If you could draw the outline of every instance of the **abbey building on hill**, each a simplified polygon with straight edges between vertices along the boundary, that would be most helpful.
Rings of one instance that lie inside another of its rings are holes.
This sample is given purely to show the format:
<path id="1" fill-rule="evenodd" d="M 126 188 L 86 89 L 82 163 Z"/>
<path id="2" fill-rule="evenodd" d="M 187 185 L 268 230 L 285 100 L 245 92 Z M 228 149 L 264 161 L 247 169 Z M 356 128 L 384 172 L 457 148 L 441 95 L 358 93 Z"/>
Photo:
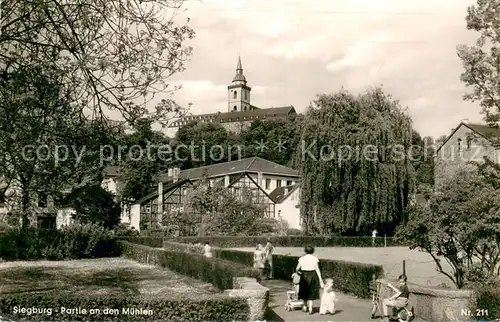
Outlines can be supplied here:
<path id="1" fill-rule="evenodd" d="M 227 111 L 214 113 L 193 115 L 185 116 L 176 120 L 169 125 L 169 128 L 177 130 L 179 128 L 192 122 L 210 122 L 221 123 L 224 127 L 230 131 L 238 133 L 250 125 L 254 120 L 263 120 L 273 118 L 284 118 L 296 114 L 295 108 L 291 105 L 278 107 L 264 108 L 257 107 L 251 104 L 251 87 L 247 85 L 247 81 L 243 73 L 241 58 L 238 58 L 236 73 L 231 83 L 228 87 L 228 96 Z"/>

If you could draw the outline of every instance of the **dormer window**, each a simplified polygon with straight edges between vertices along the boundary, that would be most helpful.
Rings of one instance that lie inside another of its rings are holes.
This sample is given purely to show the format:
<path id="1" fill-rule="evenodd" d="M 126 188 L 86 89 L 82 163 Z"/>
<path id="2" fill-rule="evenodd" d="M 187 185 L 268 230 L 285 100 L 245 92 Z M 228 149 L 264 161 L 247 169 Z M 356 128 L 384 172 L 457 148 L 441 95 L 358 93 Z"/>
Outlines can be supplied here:
<path id="1" fill-rule="evenodd" d="M 457 140 L 458 151 L 461 151 L 462 149 L 461 142 L 462 144 L 462 140 L 463 139 L 459 138 Z"/>

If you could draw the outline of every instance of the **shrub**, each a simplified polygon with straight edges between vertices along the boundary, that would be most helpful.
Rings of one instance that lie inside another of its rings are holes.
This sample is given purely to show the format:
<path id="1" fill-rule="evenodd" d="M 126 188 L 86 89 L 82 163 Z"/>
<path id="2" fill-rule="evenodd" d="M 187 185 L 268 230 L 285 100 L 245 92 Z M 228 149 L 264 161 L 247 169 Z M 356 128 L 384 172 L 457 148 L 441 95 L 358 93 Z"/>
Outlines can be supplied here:
<path id="1" fill-rule="evenodd" d="M 32 228 L 24 230 L 18 229 L 12 229 L 5 234 L 0 236 L 0 257 L 6 260 L 37 260 L 41 259 L 52 260 L 91 258 L 119 256 L 119 249 L 114 238 L 110 232 L 104 228 L 96 225 L 89 224 L 87 225 L 75 225 L 64 227 L 60 230 L 54 230 L 36 229 Z"/>
<path id="2" fill-rule="evenodd" d="M 384 269 L 380 266 L 361 263 L 333 260 L 326 260 L 322 259 L 319 263 L 323 278 L 332 278 L 337 291 L 352 294 L 362 298 L 370 298 L 369 286 L 373 273 L 378 278 L 382 277 Z M 278 279 L 290 280 L 292 275 L 295 271 L 299 257 L 295 256 L 273 255 L 274 276 Z M 253 265 L 253 252 L 248 252 L 235 250 L 221 249 L 215 249 L 215 256 L 220 258 L 237 262 L 246 265 Z"/>
<path id="3" fill-rule="evenodd" d="M 288 236 L 225 236 L 203 237 L 203 240 L 207 241 L 213 246 L 230 248 L 239 247 L 254 247 L 258 244 L 265 244 L 269 238 L 275 247 L 303 247 L 306 245 L 314 245 L 317 247 L 372 247 L 372 237 L 357 237 L 305 236 L 298 236 L 290 235 Z M 166 238 L 166 239 L 182 243 L 191 243 L 201 238 L 199 237 L 179 237 L 177 238 Z M 386 238 L 387 246 L 403 246 L 400 241 L 394 238 Z M 384 237 L 377 237 L 375 247 L 384 247 Z"/>
<path id="4" fill-rule="evenodd" d="M 487 311 L 487 316 L 488 320 L 499 319 L 500 317 L 500 288 L 496 287 L 486 287 L 488 288 L 483 288 L 477 291 L 477 297 L 475 305 L 475 308 L 481 312 Z M 483 316 L 476 319 L 484 320 L 486 318 Z M 476 312 L 474 309 L 473 313 L 475 314 Z"/>
<path id="5" fill-rule="evenodd" d="M 137 237 L 139 234 L 140 233 L 136 230 L 132 228 L 131 228 L 129 224 L 121 223 L 117 225 L 113 231 L 114 231 L 115 236 L 120 237 Z"/>
<path id="6" fill-rule="evenodd" d="M 103 321 L 229 321 L 248 321 L 249 309 L 245 299 L 239 298 L 232 298 L 217 294 L 208 296 L 165 298 L 149 298 L 137 296 L 110 297 L 105 295 L 75 296 L 66 294 L 42 293 L 35 294 L 31 293 L 20 293 L 16 294 L 3 294 L 0 298 L 0 315 L 24 321 L 70 320 Z M 26 309 L 31 308 L 47 309 L 52 308 L 51 312 L 46 311 L 41 314 L 18 313 L 22 308 Z M 62 307 L 71 309 L 75 308 L 86 309 L 85 313 L 80 309 L 80 314 L 76 313 L 70 314 L 63 312 Z M 126 312 L 127 309 L 140 309 L 150 314 L 131 314 Z M 95 311 L 91 315 L 90 309 L 100 309 L 100 314 Z M 106 309 L 114 314 L 105 314 Z"/>
<path id="7" fill-rule="evenodd" d="M 193 253 L 177 252 L 135 244 L 125 241 L 121 241 L 123 255 L 133 259 L 142 263 L 158 265 L 179 273 L 188 276 L 207 282 L 222 290 L 233 288 L 233 277 L 249 277 L 260 278 L 259 272 L 252 268 L 232 261 L 228 261 L 215 258 L 206 258 L 201 255 Z"/>

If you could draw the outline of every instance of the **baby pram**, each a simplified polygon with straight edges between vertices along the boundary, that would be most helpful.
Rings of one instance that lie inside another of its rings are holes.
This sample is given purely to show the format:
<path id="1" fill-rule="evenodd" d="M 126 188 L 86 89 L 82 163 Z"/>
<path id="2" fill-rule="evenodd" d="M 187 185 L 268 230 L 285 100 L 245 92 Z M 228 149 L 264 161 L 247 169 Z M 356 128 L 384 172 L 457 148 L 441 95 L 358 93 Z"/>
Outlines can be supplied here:
<path id="1" fill-rule="evenodd" d="M 287 298 L 286 302 L 284 306 L 286 311 L 290 311 L 302 308 L 303 304 L 303 302 L 302 301 L 298 299 L 298 294 L 294 291 L 287 291 Z"/>

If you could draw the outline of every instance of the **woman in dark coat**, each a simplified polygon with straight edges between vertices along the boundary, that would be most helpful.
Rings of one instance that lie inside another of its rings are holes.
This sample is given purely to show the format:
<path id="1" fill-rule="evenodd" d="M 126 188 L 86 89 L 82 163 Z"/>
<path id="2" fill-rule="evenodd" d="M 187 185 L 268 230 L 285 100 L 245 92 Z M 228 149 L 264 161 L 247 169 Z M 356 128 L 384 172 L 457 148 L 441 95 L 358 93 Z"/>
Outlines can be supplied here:
<path id="1" fill-rule="evenodd" d="M 299 299 L 303 301 L 303 311 L 313 315 L 313 301 L 320 299 L 320 288 L 324 288 L 324 285 L 319 267 L 319 259 L 313 255 L 314 251 L 314 247 L 308 246 L 304 248 L 306 254 L 299 258 L 296 270 L 301 272 L 301 279 L 299 285 L 299 293 L 298 295 Z"/>

